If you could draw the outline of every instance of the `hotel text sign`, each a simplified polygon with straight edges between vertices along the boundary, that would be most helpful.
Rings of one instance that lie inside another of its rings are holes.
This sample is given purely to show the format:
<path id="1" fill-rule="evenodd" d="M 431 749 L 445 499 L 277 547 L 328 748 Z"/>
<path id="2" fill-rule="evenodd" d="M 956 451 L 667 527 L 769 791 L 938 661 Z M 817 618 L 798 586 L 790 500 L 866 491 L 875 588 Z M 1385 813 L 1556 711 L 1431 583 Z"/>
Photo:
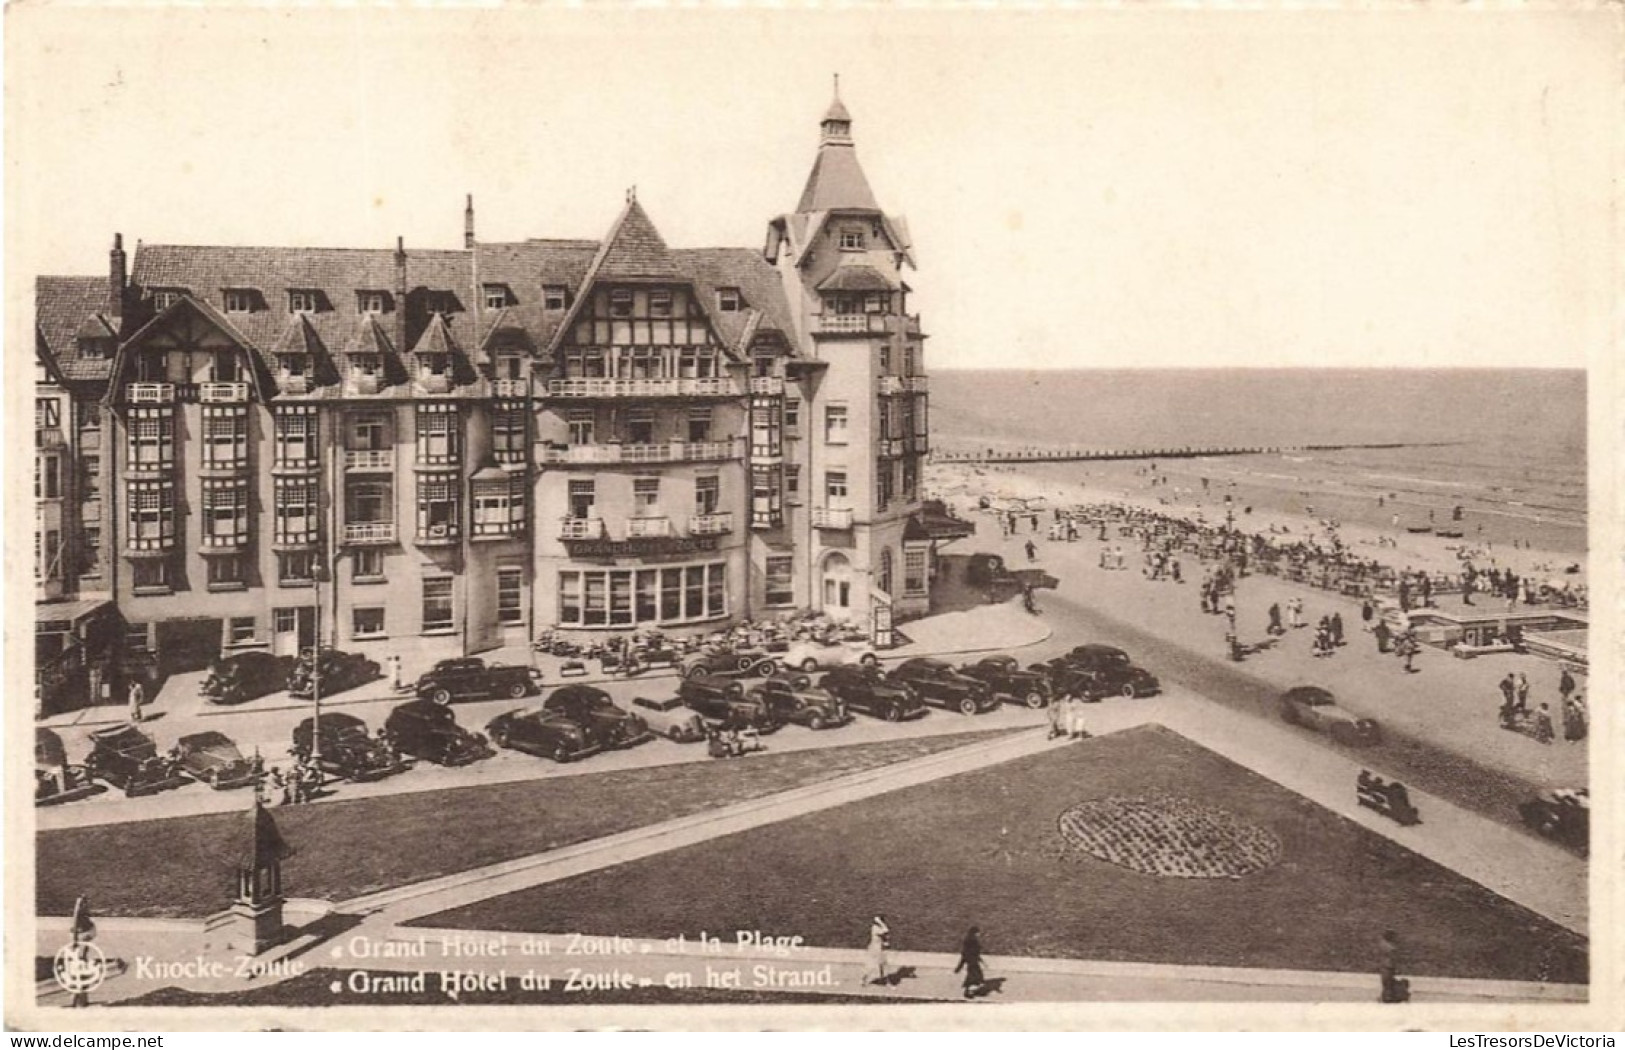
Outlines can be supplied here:
<path id="1" fill-rule="evenodd" d="M 572 558 L 594 558 L 647 557 L 681 555 L 716 551 L 718 545 L 717 536 L 690 537 L 670 536 L 652 536 L 648 537 L 632 537 L 620 540 L 593 539 L 563 541 Z"/>

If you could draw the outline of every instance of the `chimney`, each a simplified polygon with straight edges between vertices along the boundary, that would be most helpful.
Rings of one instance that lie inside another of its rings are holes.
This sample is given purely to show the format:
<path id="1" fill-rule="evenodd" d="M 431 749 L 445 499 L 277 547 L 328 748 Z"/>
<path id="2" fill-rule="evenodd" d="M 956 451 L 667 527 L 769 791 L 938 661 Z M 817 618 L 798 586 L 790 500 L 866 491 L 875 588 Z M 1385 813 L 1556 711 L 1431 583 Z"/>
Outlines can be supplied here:
<path id="1" fill-rule="evenodd" d="M 464 243 L 465 249 L 473 250 L 475 243 L 475 228 L 474 209 L 472 195 L 468 194 L 466 198 L 466 203 L 464 217 Z"/>
<path id="2" fill-rule="evenodd" d="M 126 255 L 122 246 L 122 234 L 115 233 L 113 245 L 110 253 L 107 313 L 110 318 L 121 318 L 123 314 L 124 301 L 127 283 Z"/>
<path id="3" fill-rule="evenodd" d="M 397 353 L 405 354 L 409 349 L 407 342 L 407 282 L 406 253 L 404 247 L 404 237 L 398 235 L 395 256 L 396 285 L 395 290 L 395 318 L 394 333 Z"/>

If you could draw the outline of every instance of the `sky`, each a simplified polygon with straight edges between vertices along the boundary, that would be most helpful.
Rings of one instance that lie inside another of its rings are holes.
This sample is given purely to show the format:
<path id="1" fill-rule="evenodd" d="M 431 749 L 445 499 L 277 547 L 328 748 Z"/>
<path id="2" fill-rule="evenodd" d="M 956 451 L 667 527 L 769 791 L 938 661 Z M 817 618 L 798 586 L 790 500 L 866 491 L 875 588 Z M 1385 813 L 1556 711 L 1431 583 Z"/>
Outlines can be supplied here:
<path id="1" fill-rule="evenodd" d="M 1602 12 L 1067 10 L 850 11 L 209 8 L 101 9 L 13 5 L 7 12 L 7 288 L 13 339 L 36 273 L 103 273 L 112 232 L 151 243 L 228 243 L 459 247 L 464 193 L 474 193 L 481 239 L 601 236 L 631 187 L 672 246 L 761 245 L 769 218 L 793 208 L 816 151 L 819 122 L 838 72 L 862 163 L 884 209 L 908 217 L 920 269 L 911 277 L 933 368 L 1360 365 L 1584 366 L 1606 352 L 1617 281 L 1613 193 L 1620 158 L 1619 17 Z"/>

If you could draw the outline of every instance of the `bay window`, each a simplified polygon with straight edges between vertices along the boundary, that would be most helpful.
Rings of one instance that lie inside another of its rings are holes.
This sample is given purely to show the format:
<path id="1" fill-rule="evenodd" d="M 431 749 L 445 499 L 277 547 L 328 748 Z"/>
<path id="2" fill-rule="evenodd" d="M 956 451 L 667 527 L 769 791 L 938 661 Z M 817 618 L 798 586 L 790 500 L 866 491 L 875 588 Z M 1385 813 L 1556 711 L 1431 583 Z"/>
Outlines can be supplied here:
<path id="1" fill-rule="evenodd" d="M 642 569 L 566 570 L 558 575 L 559 619 L 560 626 L 619 628 L 648 624 L 674 625 L 720 618 L 727 615 L 726 563 L 719 562 L 686 566 Z"/>

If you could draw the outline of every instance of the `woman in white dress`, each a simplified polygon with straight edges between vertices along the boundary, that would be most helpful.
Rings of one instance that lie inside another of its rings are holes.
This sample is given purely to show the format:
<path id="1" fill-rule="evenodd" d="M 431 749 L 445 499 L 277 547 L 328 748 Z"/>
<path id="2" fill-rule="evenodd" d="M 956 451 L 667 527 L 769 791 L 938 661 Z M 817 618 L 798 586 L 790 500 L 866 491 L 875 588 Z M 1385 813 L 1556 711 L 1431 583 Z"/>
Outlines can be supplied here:
<path id="1" fill-rule="evenodd" d="M 867 949 L 868 959 L 867 983 L 887 983 L 887 961 L 886 952 L 889 929 L 882 916 L 877 916 L 872 919 Z"/>

